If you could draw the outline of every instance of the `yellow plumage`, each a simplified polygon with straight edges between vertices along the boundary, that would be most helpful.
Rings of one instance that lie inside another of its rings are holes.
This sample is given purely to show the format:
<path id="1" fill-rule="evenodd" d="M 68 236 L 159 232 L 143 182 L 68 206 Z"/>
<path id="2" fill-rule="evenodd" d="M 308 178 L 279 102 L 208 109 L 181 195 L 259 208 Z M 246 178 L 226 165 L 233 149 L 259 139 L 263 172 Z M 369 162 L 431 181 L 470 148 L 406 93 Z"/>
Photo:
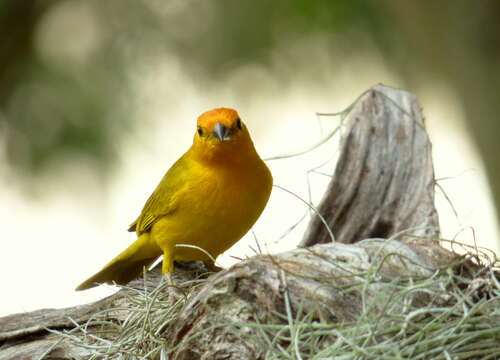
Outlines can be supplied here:
<path id="1" fill-rule="evenodd" d="M 102 283 L 111 283 L 124 284 L 141 275 L 144 268 L 150 266 L 159 256 L 163 255 L 163 273 L 167 274 L 173 271 L 173 260 L 204 261 L 210 268 L 215 258 L 228 249 L 246 233 L 259 217 L 269 198 L 272 186 L 272 177 L 270 171 L 257 154 L 247 129 L 240 119 L 236 111 L 228 108 L 221 108 L 204 113 L 198 118 L 197 129 L 192 146 L 168 171 L 146 203 L 137 220 L 128 229 L 137 233 L 138 239 L 96 274 L 78 286 L 76 290 L 84 290 Z M 202 251 L 193 247 L 202 247 Z"/>

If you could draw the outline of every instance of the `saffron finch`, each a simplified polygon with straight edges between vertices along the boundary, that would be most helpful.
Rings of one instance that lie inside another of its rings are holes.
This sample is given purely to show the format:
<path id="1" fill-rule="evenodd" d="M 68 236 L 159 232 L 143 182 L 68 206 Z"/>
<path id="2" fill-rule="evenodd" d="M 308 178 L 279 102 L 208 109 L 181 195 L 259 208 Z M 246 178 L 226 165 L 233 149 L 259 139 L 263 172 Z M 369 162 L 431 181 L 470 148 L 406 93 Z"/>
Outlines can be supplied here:
<path id="1" fill-rule="evenodd" d="M 229 248 L 249 231 L 263 210 L 270 196 L 272 185 L 272 174 L 256 152 L 247 128 L 235 110 L 227 108 L 219 108 L 204 113 L 198 118 L 197 127 L 192 146 L 168 171 L 146 203 L 139 217 L 131 225 L 128 231 L 135 231 L 138 239 L 110 262 L 100 271 L 79 285 L 76 290 L 84 290 L 105 283 L 125 284 L 141 275 L 159 256 L 163 255 L 162 273 L 166 275 L 173 271 L 173 260 L 202 261 L 210 268 L 214 266 L 214 259 Z"/>

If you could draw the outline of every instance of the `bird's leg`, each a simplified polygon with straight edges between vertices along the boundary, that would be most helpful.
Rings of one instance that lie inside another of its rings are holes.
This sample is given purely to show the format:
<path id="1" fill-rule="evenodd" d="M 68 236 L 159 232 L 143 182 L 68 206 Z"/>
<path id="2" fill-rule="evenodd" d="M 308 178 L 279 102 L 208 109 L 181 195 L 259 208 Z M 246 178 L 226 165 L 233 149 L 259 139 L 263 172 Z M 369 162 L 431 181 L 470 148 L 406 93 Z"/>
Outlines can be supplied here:
<path id="1" fill-rule="evenodd" d="M 172 276 L 171 274 L 174 269 L 173 261 L 169 255 L 165 251 L 164 254 L 162 266 L 162 274 L 163 274 L 166 281 L 169 286 L 173 286 L 175 285 L 173 281 Z"/>
<path id="2" fill-rule="evenodd" d="M 162 273 L 170 291 L 169 292 L 172 297 L 172 301 L 176 301 L 181 295 L 178 291 L 175 284 L 173 280 L 172 273 L 174 269 L 173 259 L 170 252 L 164 251 L 162 267 Z"/>
<path id="3" fill-rule="evenodd" d="M 174 267 L 172 258 L 171 258 L 170 254 L 167 254 L 164 250 L 162 266 L 162 271 L 163 275 L 165 275 L 169 274 L 173 271 Z"/>
<path id="4" fill-rule="evenodd" d="M 172 276 L 172 272 L 170 272 L 164 275 L 165 282 L 166 280 L 167 285 L 173 288 L 175 287 L 175 286 Z"/>

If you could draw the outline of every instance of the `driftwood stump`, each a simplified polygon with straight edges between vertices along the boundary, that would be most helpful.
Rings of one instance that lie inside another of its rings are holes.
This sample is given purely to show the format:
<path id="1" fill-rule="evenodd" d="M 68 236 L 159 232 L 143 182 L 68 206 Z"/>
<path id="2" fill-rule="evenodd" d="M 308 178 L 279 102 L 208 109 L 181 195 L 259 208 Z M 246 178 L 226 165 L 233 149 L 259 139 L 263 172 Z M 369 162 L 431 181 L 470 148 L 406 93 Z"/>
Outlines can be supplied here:
<path id="1" fill-rule="evenodd" d="M 341 142 L 341 153 L 332 179 L 318 208 L 319 213 L 327 222 L 335 237 L 335 241 L 343 243 L 353 243 L 370 238 L 388 238 L 402 231 L 419 236 L 434 238 L 439 237 L 439 225 L 437 213 L 434 204 L 434 175 L 431 146 L 424 124 L 424 118 L 415 96 L 407 92 L 383 86 L 375 86 L 361 97 L 353 107 L 345 124 L 345 132 Z M 331 242 L 331 236 L 317 214 L 312 219 L 300 245 L 305 246 Z"/>
<path id="2" fill-rule="evenodd" d="M 428 276 L 456 261 L 457 255 L 440 247 L 435 239 L 439 233 L 437 213 L 434 207 L 434 179 L 430 144 L 424 125 L 422 113 L 415 97 L 407 92 L 382 86 L 376 86 L 364 94 L 353 107 L 345 126 L 340 158 L 331 182 L 318 209 L 335 235 L 337 242 L 332 243 L 323 223 L 315 216 L 310 223 L 300 248 L 278 255 L 259 255 L 208 277 L 185 302 L 174 320 L 162 331 L 169 359 L 264 359 L 267 347 L 259 341 L 258 329 L 247 324 L 277 324 L 302 312 L 337 323 L 355 321 L 368 298 L 390 298 L 393 292 L 383 284 L 413 277 Z M 91 349 L 76 345 L 47 329 L 71 329 L 91 319 L 105 318 L 120 324 L 127 316 L 126 306 L 132 291 L 124 289 L 112 296 L 92 304 L 57 310 L 45 310 L 13 315 L 0 319 L 0 360 L 15 359 L 36 359 L 43 355 L 48 359 L 86 359 L 92 353 Z M 339 290 L 348 287 L 355 288 L 370 269 L 376 269 L 374 281 L 361 289 L 346 292 Z M 149 282 L 135 281 L 131 286 L 155 288 L 161 276 L 153 270 L 148 275 Z M 428 293 L 424 291 L 412 293 L 410 301 L 414 304 L 424 304 L 430 301 Z M 176 282 L 181 283 L 196 276 L 190 270 L 175 270 Z M 443 297 L 431 300 L 438 304 L 447 300 Z M 90 325 L 85 331 L 91 333 L 98 328 Z M 116 310 L 95 314 L 110 307 Z M 221 326 L 228 323 L 240 326 Z"/>

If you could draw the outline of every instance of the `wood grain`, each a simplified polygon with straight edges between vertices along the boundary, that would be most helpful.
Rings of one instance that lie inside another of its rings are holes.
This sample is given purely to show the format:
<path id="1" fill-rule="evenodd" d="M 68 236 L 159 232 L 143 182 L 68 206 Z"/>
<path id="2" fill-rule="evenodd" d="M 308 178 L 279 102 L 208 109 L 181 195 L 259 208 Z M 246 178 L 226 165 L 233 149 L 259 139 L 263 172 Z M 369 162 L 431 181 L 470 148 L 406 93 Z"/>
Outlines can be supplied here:
<path id="1" fill-rule="evenodd" d="M 416 97 L 408 92 L 378 84 L 366 92 L 353 107 L 347 119 L 341 143 L 340 157 L 331 181 L 318 208 L 319 212 L 327 222 L 335 237 L 335 241 L 343 243 L 353 243 L 369 238 L 388 238 L 404 230 L 411 234 L 428 237 L 439 237 L 438 215 L 434 206 L 434 176 L 431 144 L 424 126 L 424 118 Z M 317 215 L 313 215 L 300 246 L 310 246 L 315 244 L 332 242 L 331 236 Z"/>

